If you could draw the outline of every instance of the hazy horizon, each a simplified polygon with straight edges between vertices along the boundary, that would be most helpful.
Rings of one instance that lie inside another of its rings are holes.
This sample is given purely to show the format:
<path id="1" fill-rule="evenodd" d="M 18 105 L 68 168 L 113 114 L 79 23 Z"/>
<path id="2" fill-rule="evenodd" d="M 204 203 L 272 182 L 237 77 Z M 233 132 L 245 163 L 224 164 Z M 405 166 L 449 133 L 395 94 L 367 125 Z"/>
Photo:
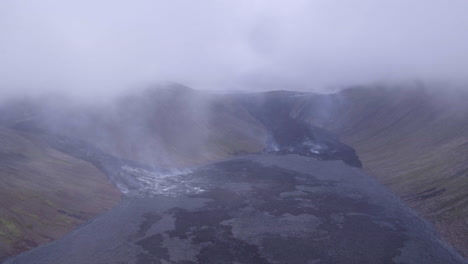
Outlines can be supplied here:
<path id="1" fill-rule="evenodd" d="M 64 1 L 53 0 L 39 1 L 7 0 L 0 3 L 0 33 L 2 37 L 0 44 L 0 95 L 41 95 L 51 91 L 87 97 L 111 95 L 129 89 L 166 81 L 178 82 L 194 88 L 218 91 L 257 91 L 283 89 L 322 92 L 332 91 L 351 85 L 381 82 L 397 83 L 415 80 L 446 83 L 463 86 L 468 82 L 465 72 L 468 67 L 468 17 L 466 13 L 468 2 L 459 0 L 448 1 L 434 0 L 386 0 L 382 1 L 356 0 L 343 2 L 335 0 L 293 1 L 242 0 L 238 1 L 153 1 L 145 0 L 131 1 Z"/>

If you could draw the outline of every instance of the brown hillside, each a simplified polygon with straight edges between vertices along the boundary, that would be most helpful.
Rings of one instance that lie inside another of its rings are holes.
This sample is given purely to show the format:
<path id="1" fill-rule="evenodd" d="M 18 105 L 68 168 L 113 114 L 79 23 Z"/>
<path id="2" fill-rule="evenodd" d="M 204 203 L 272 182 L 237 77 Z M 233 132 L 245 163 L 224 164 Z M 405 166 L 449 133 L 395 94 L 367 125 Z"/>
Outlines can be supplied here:
<path id="1" fill-rule="evenodd" d="M 3 128 L 0 129 L 0 259 L 13 255 L 59 238 L 72 229 L 100 213 L 114 206 L 120 200 L 120 194 L 103 173 L 89 163 L 74 158 L 58 151 L 47 145 L 40 137 Z"/>
<path id="2" fill-rule="evenodd" d="M 355 148 L 363 164 L 365 170 L 396 192 L 411 206 L 436 225 L 446 239 L 468 257 L 468 111 L 468 95 L 460 91 L 436 92 L 421 88 L 399 89 L 368 89 L 358 88 L 344 91 L 338 94 L 329 96 L 319 103 L 328 108 L 328 115 L 324 115 L 319 112 L 304 108 L 296 114 L 310 122 L 320 125 L 340 135 L 342 141 Z"/>

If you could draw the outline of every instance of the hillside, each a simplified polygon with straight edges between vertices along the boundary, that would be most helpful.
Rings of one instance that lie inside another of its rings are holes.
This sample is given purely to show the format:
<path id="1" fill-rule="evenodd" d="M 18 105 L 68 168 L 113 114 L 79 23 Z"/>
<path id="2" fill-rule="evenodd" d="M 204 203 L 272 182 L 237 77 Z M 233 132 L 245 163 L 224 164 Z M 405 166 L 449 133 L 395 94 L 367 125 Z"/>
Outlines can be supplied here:
<path id="1" fill-rule="evenodd" d="M 47 99 L 41 102 L 32 100 L 15 102 L 0 107 L 3 142 L 15 142 L 13 151 L 8 151 L 8 145 L 0 145 L 5 161 L 14 164 L 15 174 L 4 171 L 1 178 L 13 188 L 5 187 L 5 203 L 0 207 L 8 219 L 19 219 L 13 208 L 24 206 L 22 200 L 9 197 L 22 192 L 30 193 L 30 184 L 43 183 L 46 176 L 56 180 L 35 188 L 62 211 L 74 213 L 84 212 L 82 219 L 75 219 L 69 224 L 55 230 L 52 225 L 44 225 L 44 230 L 34 227 L 34 231 L 51 238 L 45 239 L 29 232 L 30 220 L 17 224 L 20 231 L 3 231 L 9 246 L 18 233 L 27 233 L 33 242 L 27 247 L 19 247 L 18 252 L 58 237 L 72 228 L 116 203 L 119 195 L 108 179 L 116 185 L 116 179 L 101 166 L 102 158 L 111 162 L 114 169 L 123 159 L 155 168 L 181 168 L 190 167 L 247 153 L 272 152 L 278 154 L 297 154 L 319 159 L 342 160 L 349 165 L 362 168 L 396 193 L 408 204 L 436 226 L 444 238 L 462 253 L 468 252 L 468 134 L 468 96 L 462 91 L 437 92 L 421 87 L 388 88 L 384 87 L 364 88 L 353 88 L 327 95 L 299 92 L 279 91 L 260 93 L 216 94 L 195 90 L 179 85 L 165 87 L 126 94 L 107 104 L 84 105 L 66 100 Z M 75 150 L 57 144 L 40 135 L 44 130 L 72 139 Z M 76 193 L 60 203 L 55 196 L 56 192 Z M 28 207 L 22 217 L 32 219 L 40 213 Z M 99 155 L 88 155 L 88 147 L 82 148 L 80 144 L 92 146 Z M 33 205 L 47 214 L 48 202 Z M 27 180 L 12 186 L 18 179 L 18 175 L 26 175 Z M 7 170 L 10 165 L 1 165 L 0 170 Z M 94 198 L 92 205 L 88 204 L 90 196 Z"/>
<path id="2" fill-rule="evenodd" d="M 107 105 L 99 105 L 93 104 L 85 109 L 80 105 L 71 107 L 55 101 L 42 108 L 33 116 L 37 125 L 48 129 L 57 133 L 86 141 L 92 145 L 120 158 L 139 161 L 153 166 L 167 168 L 193 166 L 211 160 L 221 159 L 240 153 L 261 151 L 266 137 L 266 129 L 243 108 L 226 100 L 229 96 L 212 94 L 191 89 L 181 85 L 172 85 L 168 87 L 149 89 L 134 93 L 129 93 L 121 96 Z"/>
<path id="3" fill-rule="evenodd" d="M 0 128 L 0 260 L 9 255 L 13 255 L 59 238 L 74 228 L 100 213 L 109 209 L 120 200 L 120 192 L 110 183 L 105 175 L 90 163 L 72 157 L 53 148 L 39 136 L 12 130 L 5 128 Z"/>
<path id="4" fill-rule="evenodd" d="M 400 195 L 402 199 L 435 224 L 445 239 L 457 247 L 459 251 L 468 254 L 468 115 L 467 94 L 459 91 L 433 91 L 421 88 L 406 88 L 402 89 L 388 88 L 373 89 L 355 88 L 330 96 L 315 103 L 298 102 L 300 109 L 291 113 L 296 117 L 334 132 L 340 136 L 341 140 L 354 148 L 363 163 L 363 169 Z M 321 105 L 328 111 L 326 116 L 315 110 Z"/>

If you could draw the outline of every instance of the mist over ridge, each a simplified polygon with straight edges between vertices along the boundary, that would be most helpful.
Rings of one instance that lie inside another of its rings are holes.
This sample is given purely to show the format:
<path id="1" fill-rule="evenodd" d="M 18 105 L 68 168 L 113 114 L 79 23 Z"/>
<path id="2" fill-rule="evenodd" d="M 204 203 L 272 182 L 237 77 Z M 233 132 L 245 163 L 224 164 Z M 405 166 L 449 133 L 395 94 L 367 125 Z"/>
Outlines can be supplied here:
<path id="1" fill-rule="evenodd" d="M 165 0 L 69 0 L 0 0 L 0 263 L 66 264 L 139 263 L 412 263 L 468 264 L 468 38 L 467 0 Z"/>

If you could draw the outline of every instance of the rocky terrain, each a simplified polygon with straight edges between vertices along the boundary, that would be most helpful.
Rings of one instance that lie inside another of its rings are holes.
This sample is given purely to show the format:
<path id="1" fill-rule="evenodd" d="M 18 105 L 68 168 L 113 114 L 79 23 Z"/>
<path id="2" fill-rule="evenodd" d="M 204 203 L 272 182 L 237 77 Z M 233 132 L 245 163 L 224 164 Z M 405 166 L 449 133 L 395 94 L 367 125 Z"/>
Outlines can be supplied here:
<path id="1" fill-rule="evenodd" d="M 373 89 L 355 88 L 328 97 L 322 101 L 323 109 L 328 109 L 326 115 L 308 107 L 317 108 L 321 103 L 306 102 L 298 103 L 299 107 L 292 113 L 295 117 L 324 128 L 337 134 L 343 142 L 353 147 L 362 161 L 364 170 L 395 192 L 408 204 L 436 225 L 444 238 L 455 246 L 468 257 L 468 105 L 468 93 L 461 91 L 441 90 L 433 90 L 421 87 L 405 88 L 382 87 Z"/>
<path id="2" fill-rule="evenodd" d="M 320 161 L 297 155 L 274 155 L 262 154 L 241 157 L 196 168 L 192 171 L 176 177 L 166 177 L 145 169 L 133 168 L 127 176 L 139 178 L 143 174 L 156 181 L 165 183 L 165 188 L 156 185 L 155 193 L 129 193 L 121 204 L 55 242 L 8 260 L 5 264 L 35 263 L 39 264 L 68 263 L 133 263 L 137 264 L 160 263 L 373 263 L 465 263 L 462 258 L 437 237 L 432 227 L 409 209 L 394 195 L 361 171 L 350 167 L 339 161 Z"/>
<path id="3" fill-rule="evenodd" d="M 166 88 L 150 89 L 125 95 L 105 104 L 84 105 L 65 99 L 45 98 L 40 101 L 23 99 L 0 104 L 1 147 L 2 163 L 0 180 L 5 181 L 0 216 L 3 224 L 0 228 L 0 259 L 58 238 L 73 228 L 117 204 L 121 193 L 125 193 L 124 203 L 97 219 L 103 219 L 117 212 L 125 216 L 124 204 L 134 204 L 143 219 L 146 212 L 153 213 L 144 206 L 138 207 L 132 202 L 136 194 L 140 195 L 138 203 L 155 205 L 153 195 L 164 196 L 168 204 L 191 201 L 191 195 L 203 195 L 197 191 L 212 193 L 200 185 L 190 185 L 202 174 L 190 172 L 184 169 L 248 153 L 268 154 L 280 160 L 288 154 L 302 155 L 291 160 L 308 160 L 318 167 L 316 160 L 329 160 L 340 160 L 352 167 L 360 168 L 388 187 L 409 205 L 435 226 L 444 239 L 466 256 L 468 249 L 468 161 L 468 107 L 464 103 L 468 98 L 465 92 L 455 91 L 442 93 L 418 86 L 399 88 L 374 87 L 368 88 L 358 87 L 327 95 L 299 92 L 279 91 L 260 93 L 214 94 L 195 90 L 179 85 Z M 45 225 L 36 219 L 42 212 L 51 213 L 50 219 L 68 218 L 67 222 L 59 228 L 49 219 Z M 380 257 L 389 261 L 401 255 L 401 242 L 408 238 L 399 237 L 390 251 L 394 253 Z M 445 248 L 444 243 L 437 240 L 431 227 L 424 224 L 418 232 L 427 234 L 436 247 Z M 27 204 L 15 194 L 38 192 L 52 199 L 32 195 Z M 309 260 L 339 261 L 334 252 L 324 256 L 311 256 Z M 145 231 L 124 234 L 133 238 L 128 243 L 142 247 L 134 236 L 147 237 Z M 66 236 L 63 241 L 43 248 L 69 245 L 78 232 Z M 154 219 L 175 214 L 165 207 L 155 213 Z M 164 260 L 176 262 L 165 248 L 158 251 Z M 228 215 L 243 213 L 239 208 L 231 208 L 227 205 Z M 275 261 L 264 252 L 252 255 L 263 256 L 263 261 Z M 315 174 L 284 165 L 295 173 Z M 157 243 L 164 243 L 167 234 L 161 231 Z M 179 198 L 169 201 L 167 197 L 174 190 Z M 370 257 L 357 263 L 375 263 L 375 258 Z M 134 218 L 128 225 L 146 225 Z M 204 203 L 198 206 L 210 211 L 211 206 Z M 371 215 L 382 217 L 379 212 L 371 210 Z M 343 169 L 343 174 L 351 173 L 354 169 Z M 62 199 L 63 192 L 73 194 Z M 215 196 L 198 198 L 217 200 Z M 388 230 L 376 229 L 387 235 Z M 87 230 L 89 224 L 77 230 Z M 196 193 L 186 194 L 187 188 Z M 38 252 L 51 252 L 41 248 Z M 22 181 L 18 180 L 21 175 L 26 178 Z M 219 173 L 230 175 L 227 170 Z M 355 186 L 361 192 L 368 192 Z M 232 175 L 240 175 L 236 170 Z M 280 264 L 285 259 L 278 258 Z"/>

